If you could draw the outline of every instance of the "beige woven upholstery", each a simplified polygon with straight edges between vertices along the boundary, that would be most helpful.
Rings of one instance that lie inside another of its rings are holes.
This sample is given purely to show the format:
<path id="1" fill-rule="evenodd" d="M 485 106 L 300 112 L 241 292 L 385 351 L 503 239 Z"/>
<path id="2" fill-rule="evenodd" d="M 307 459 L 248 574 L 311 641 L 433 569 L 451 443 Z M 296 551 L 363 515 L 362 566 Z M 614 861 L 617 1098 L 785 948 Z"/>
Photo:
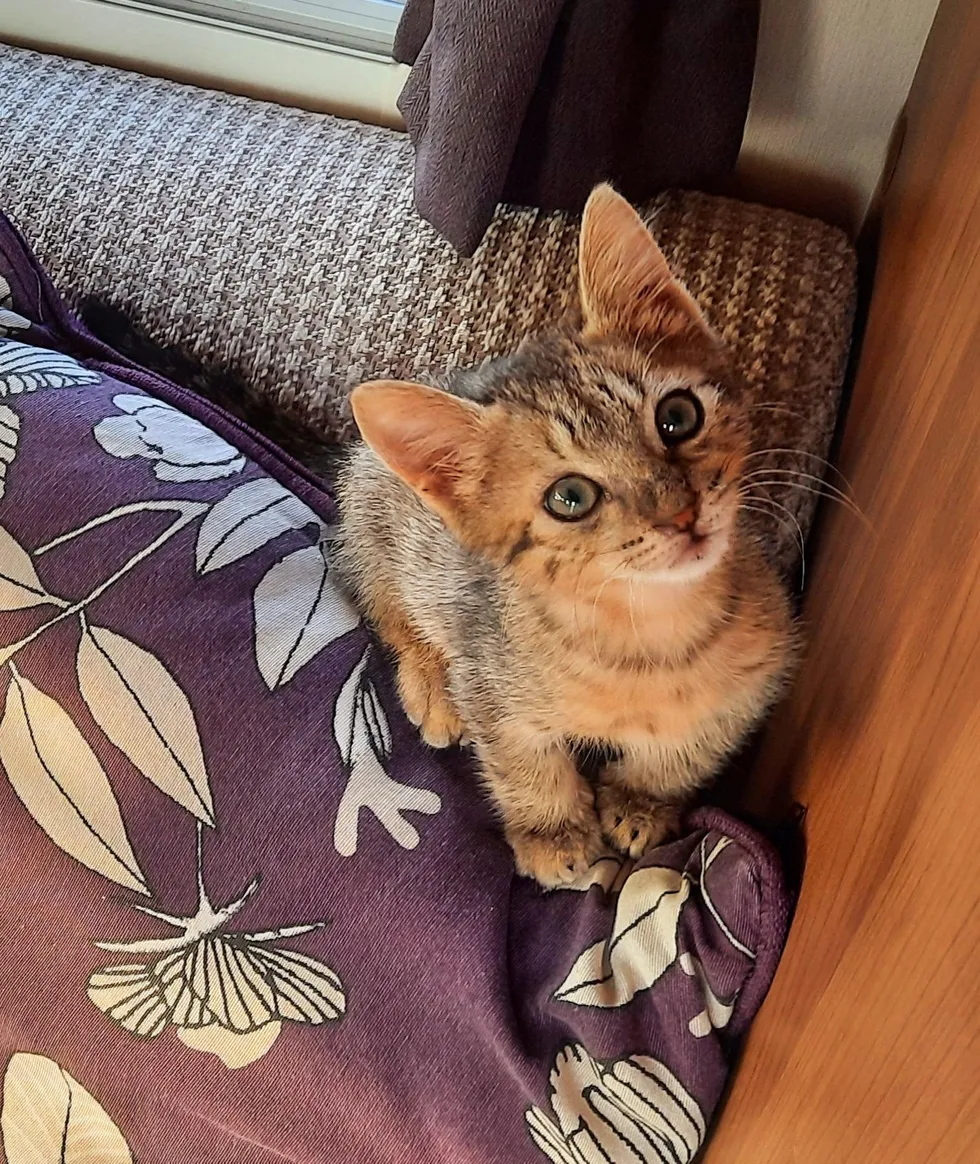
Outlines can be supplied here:
<path id="1" fill-rule="evenodd" d="M 128 310 L 155 334 L 234 369 L 290 410 L 307 415 L 333 435 L 350 432 L 345 394 L 356 382 L 376 375 L 429 378 L 512 348 L 524 334 L 556 323 L 574 302 L 575 222 L 529 211 L 501 211 L 474 260 L 461 260 L 412 210 L 412 154 L 407 138 L 394 132 L 26 51 L 0 48 L 0 207 L 17 222 L 69 300 L 97 291 Z M 825 456 L 834 423 L 850 334 L 855 280 L 854 253 L 842 233 L 810 219 L 698 194 L 673 194 L 650 207 L 650 222 L 671 262 L 728 340 L 759 402 L 760 444 Z M 805 527 L 812 514 L 811 493 L 772 489 Z M 813 470 L 815 461 L 777 454 L 772 462 Z M 795 529 L 777 527 L 787 563 Z"/>

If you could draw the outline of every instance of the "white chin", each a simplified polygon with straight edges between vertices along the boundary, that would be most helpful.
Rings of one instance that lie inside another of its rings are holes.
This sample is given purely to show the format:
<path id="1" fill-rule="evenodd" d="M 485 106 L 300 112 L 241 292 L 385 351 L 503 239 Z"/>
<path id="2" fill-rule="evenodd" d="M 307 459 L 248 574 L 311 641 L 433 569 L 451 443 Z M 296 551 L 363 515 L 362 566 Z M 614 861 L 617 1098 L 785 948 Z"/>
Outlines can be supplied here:
<path id="1" fill-rule="evenodd" d="M 711 572 L 719 563 L 722 556 L 712 551 L 700 557 L 693 557 L 666 569 L 660 574 L 660 580 L 677 584 L 684 584 L 699 580 Z"/>
<path id="2" fill-rule="evenodd" d="M 703 578 L 718 566 L 724 557 L 728 546 L 728 537 L 716 533 L 698 546 L 690 545 L 682 551 L 674 563 L 660 568 L 656 572 L 656 580 L 664 583 L 687 584 Z"/>

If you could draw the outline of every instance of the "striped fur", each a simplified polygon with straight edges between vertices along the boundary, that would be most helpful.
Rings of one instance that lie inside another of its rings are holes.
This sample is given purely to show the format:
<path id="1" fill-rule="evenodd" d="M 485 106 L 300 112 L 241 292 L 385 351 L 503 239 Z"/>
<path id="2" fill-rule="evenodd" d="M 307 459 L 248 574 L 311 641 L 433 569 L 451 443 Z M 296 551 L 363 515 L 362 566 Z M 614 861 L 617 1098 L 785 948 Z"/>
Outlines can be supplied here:
<path id="1" fill-rule="evenodd" d="M 748 530 L 740 504 L 740 474 L 752 439 L 743 392 L 695 304 L 669 273 L 660 251 L 631 208 L 607 188 L 599 188 L 585 213 L 581 256 L 583 321 L 577 332 L 528 340 L 512 355 L 459 376 L 449 392 L 387 381 L 360 387 L 351 401 L 365 441 L 352 454 L 340 479 L 342 572 L 366 613 L 398 658 L 400 695 L 408 713 L 434 747 L 470 738 L 521 872 L 551 887 L 578 876 L 606 841 L 636 857 L 675 826 L 679 806 L 741 742 L 783 688 L 794 653 L 795 636 L 785 591 Z M 557 521 L 541 503 L 551 483 L 568 474 L 582 474 L 601 485 L 602 501 L 580 522 Z M 705 422 L 697 436 L 677 446 L 666 446 L 655 423 L 657 401 L 680 388 L 697 395 Z M 573 754 L 582 744 L 615 752 L 594 789 L 577 769 Z"/>

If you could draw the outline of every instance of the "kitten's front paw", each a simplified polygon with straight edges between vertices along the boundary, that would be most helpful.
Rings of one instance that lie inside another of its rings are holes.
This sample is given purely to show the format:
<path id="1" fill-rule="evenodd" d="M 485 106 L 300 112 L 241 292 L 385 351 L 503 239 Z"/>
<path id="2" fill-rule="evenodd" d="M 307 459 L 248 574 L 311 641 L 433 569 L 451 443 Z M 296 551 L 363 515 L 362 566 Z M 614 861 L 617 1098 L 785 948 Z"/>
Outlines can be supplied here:
<path id="1" fill-rule="evenodd" d="M 465 727 L 453 706 L 445 696 L 440 696 L 431 700 L 425 714 L 420 722 L 416 724 L 425 743 L 435 749 L 442 749 L 458 745 L 466 747 L 470 742 Z"/>
<path id="2" fill-rule="evenodd" d="M 400 698 L 409 720 L 418 728 L 425 743 L 436 749 L 443 749 L 459 743 L 464 745 L 468 743 L 465 727 L 443 687 L 435 683 L 424 671 L 402 662 L 399 667 L 398 684 Z"/>
<path id="3" fill-rule="evenodd" d="M 635 859 L 641 857 L 646 850 L 657 846 L 679 831 L 680 813 L 678 807 L 627 788 L 613 779 L 600 780 L 597 798 L 599 817 L 604 835 L 616 850 Z"/>
<path id="4" fill-rule="evenodd" d="M 535 879 L 545 889 L 554 889 L 573 883 L 583 876 L 604 848 L 598 821 L 590 812 L 590 817 L 579 823 L 568 822 L 556 830 L 545 833 L 512 829 L 508 831 L 508 840 L 513 850 L 518 874 Z"/>

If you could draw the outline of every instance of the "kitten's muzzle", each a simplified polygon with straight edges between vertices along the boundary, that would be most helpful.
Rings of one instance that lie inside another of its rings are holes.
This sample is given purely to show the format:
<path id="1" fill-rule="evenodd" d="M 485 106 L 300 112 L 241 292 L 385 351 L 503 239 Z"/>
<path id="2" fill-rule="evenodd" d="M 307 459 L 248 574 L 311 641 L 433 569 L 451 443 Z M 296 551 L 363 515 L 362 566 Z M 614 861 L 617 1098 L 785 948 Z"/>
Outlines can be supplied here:
<path id="1" fill-rule="evenodd" d="M 670 534 L 677 533 L 687 534 L 694 540 L 703 540 L 706 535 L 697 530 L 696 524 L 699 516 L 699 509 L 697 505 L 689 505 L 666 518 L 654 523 L 654 528 L 661 532 Z"/>

